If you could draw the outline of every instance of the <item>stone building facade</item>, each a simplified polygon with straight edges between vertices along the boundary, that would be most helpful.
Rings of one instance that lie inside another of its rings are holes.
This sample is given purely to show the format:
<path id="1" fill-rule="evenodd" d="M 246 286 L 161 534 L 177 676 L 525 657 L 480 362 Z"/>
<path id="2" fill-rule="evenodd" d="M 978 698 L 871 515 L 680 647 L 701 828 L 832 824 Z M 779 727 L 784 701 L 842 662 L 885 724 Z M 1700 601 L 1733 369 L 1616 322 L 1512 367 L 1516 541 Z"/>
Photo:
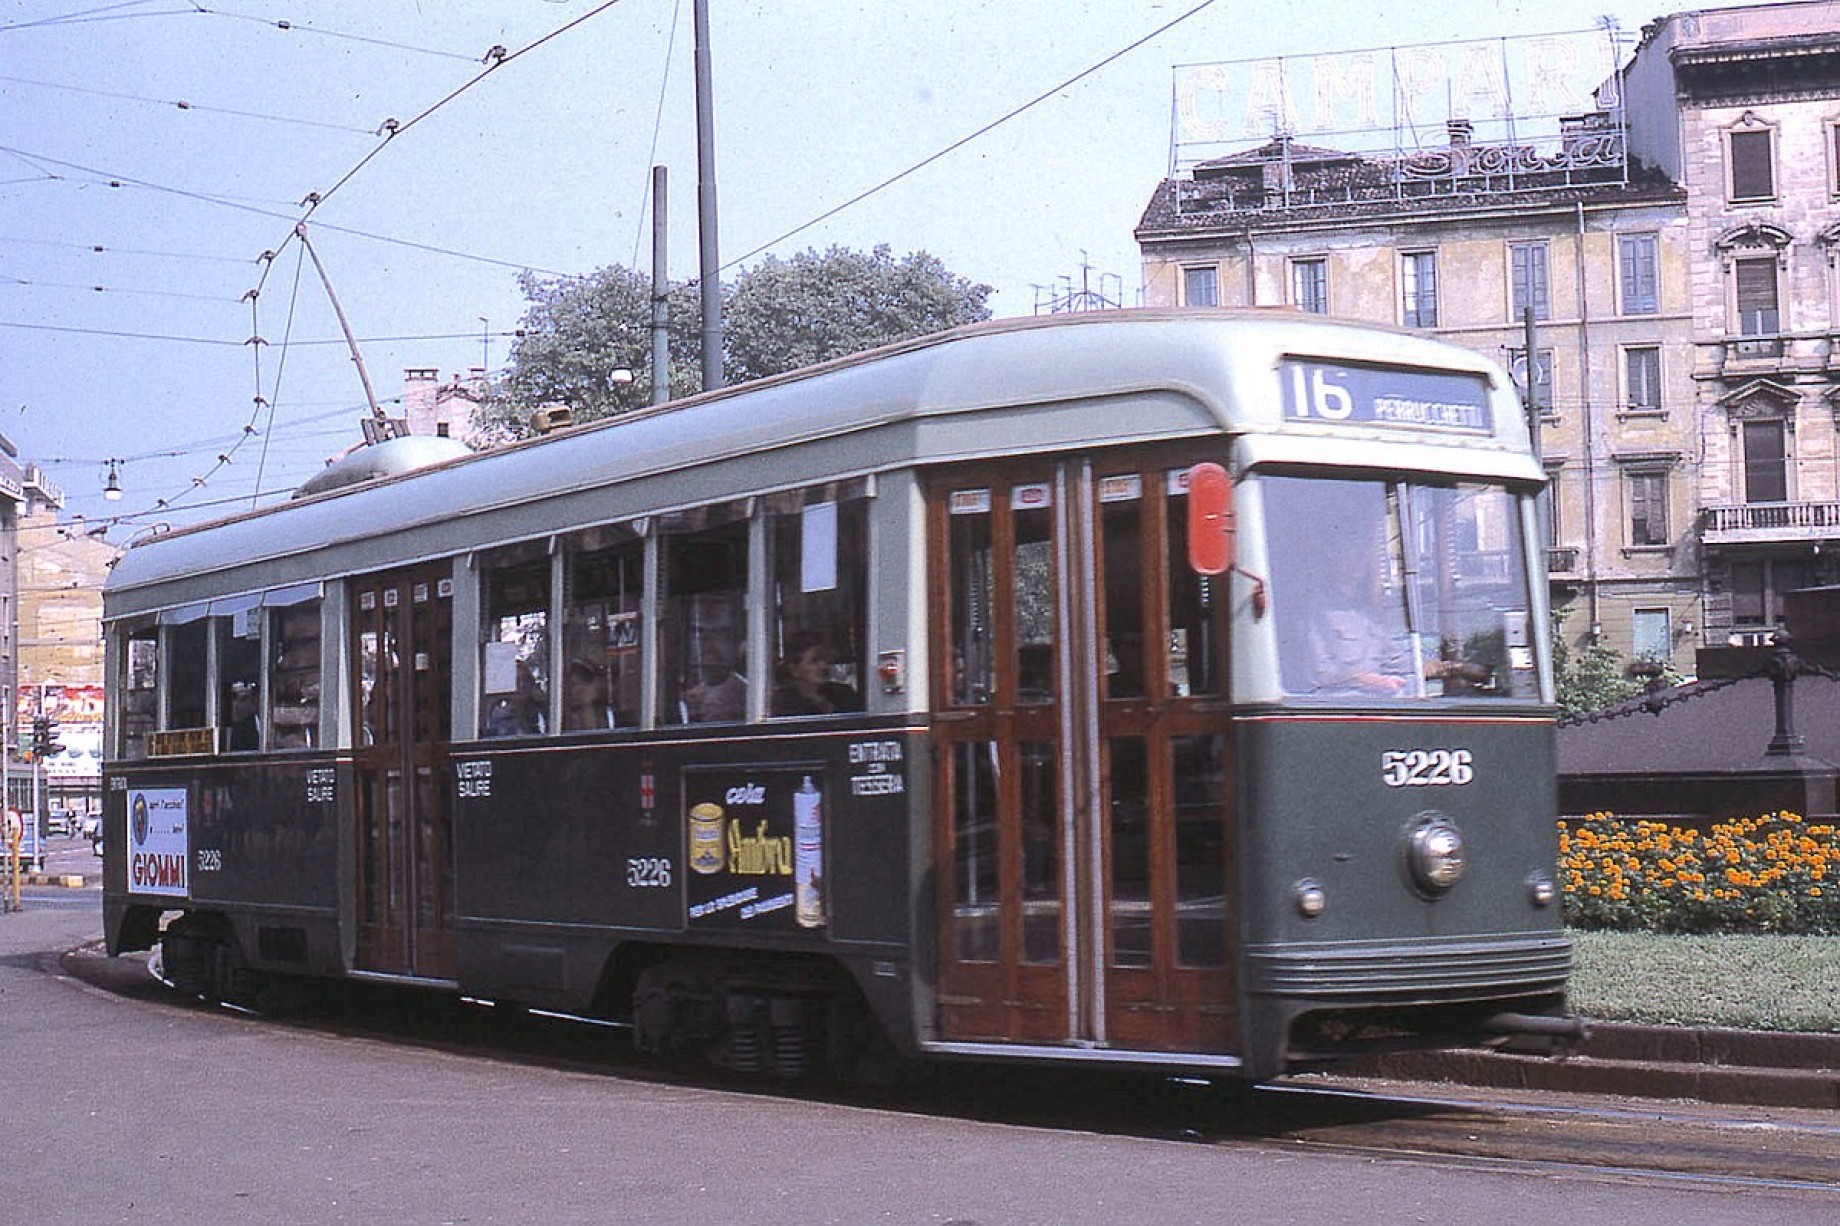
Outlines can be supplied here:
<path id="1" fill-rule="evenodd" d="M 456 374 L 450 381 L 442 382 L 438 368 L 415 367 L 405 369 L 401 404 L 410 435 L 421 437 L 452 437 L 472 444 L 478 441 L 473 420 L 474 414 L 483 399 L 486 376 L 484 368 L 473 368 L 465 378 Z"/>
<path id="2" fill-rule="evenodd" d="M 1759 642 L 1781 627 L 1787 591 L 1840 580 L 1840 231 L 1840 2 L 1822 1 L 1682 13 L 1648 27 L 1625 75 L 1630 112 L 1654 121 L 1631 124 L 1631 151 L 1686 188 L 1690 299 L 1693 316 L 1691 363 L 1702 448 L 1696 475 L 1706 644 Z"/>
<path id="3" fill-rule="evenodd" d="M 1840 193 L 1840 2 L 1818 1 L 1674 15 L 1649 25 L 1623 70 L 1596 91 L 1597 109 L 1563 118 L 1553 139 L 1478 139 L 1468 118 L 1450 117 L 1440 146 L 1384 155 L 1303 146 L 1285 136 L 1198 165 L 1161 183 L 1137 228 L 1149 305 L 1278 305 L 1425 330 L 1489 354 L 1525 375 L 1529 305 L 1540 444 L 1552 482 L 1546 501 L 1549 574 L 1568 638 L 1692 671 L 1695 647 L 1770 630 L 1789 587 L 1829 578 L 1817 541 L 1784 537 L 1840 533 L 1840 407 L 1828 354 L 1840 289 L 1835 203 Z M 1731 196 L 1734 133 L 1745 195 Z"/>
<path id="4" fill-rule="evenodd" d="M 26 558 L 38 534 L 27 529 L 37 516 L 63 505 L 62 492 L 47 479 L 38 465 L 20 461 L 17 449 L 8 437 L 0 434 L 0 711 L 11 713 L 15 708 L 21 684 L 30 679 L 23 660 L 32 634 L 21 613 L 24 602 L 34 596 Z M 17 731 L 8 723 L 6 730 L 6 745 L 17 746 Z"/>

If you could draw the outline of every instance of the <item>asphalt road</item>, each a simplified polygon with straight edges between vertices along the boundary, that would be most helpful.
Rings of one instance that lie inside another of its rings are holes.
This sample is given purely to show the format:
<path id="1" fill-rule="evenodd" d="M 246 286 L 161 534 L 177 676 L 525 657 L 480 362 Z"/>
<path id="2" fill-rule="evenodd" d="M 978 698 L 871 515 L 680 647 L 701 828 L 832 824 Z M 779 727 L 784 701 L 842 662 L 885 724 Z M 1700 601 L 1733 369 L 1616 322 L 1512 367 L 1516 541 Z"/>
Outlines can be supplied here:
<path id="1" fill-rule="evenodd" d="M 0 1221 L 27 1223 L 661 1223 L 1121 1223 L 1541 1222 L 1790 1224 L 1840 1221 L 1840 1191 L 1687 1177 L 1652 1178 L 1627 1170 L 1304 1145 L 1283 1139 L 1233 1139 L 1216 1143 L 1079 1128 L 1033 1126 L 622 1076 L 617 1067 L 545 1062 L 175 1006 L 149 994 L 105 991 L 67 973 L 63 953 L 99 937 L 99 895 L 94 891 L 29 890 L 25 912 L 0 916 L 0 1018 L 16 1056 L 0 1088 L 0 1166 L 8 1177 Z"/>

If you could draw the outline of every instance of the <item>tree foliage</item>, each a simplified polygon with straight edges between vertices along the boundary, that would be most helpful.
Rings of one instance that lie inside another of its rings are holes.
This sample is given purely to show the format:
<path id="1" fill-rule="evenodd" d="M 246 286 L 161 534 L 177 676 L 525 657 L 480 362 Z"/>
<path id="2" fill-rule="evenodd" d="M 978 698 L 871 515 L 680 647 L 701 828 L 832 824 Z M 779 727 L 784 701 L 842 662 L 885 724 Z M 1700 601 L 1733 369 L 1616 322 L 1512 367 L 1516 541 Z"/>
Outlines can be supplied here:
<path id="1" fill-rule="evenodd" d="M 1564 633 L 1565 610 L 1553 608 L 1550 638 L 1557 698 L 1562 718 L 1580 716 L 1609 706 L 1642 692 L 1651 680 L 1660 685 L 1676 685 L 1681 678 L 1671 664 L 1646 659 L 1633 668 L 1618 651 L 1591 640 L 1575 651 Z"/>
<path id="2" fill-rule="evenodd" d="M 821 254 L 811 249 L 785 260 L 769 257 L 737 278 L 726 307 L 727 369 L 735 382 L 756 379 L 990 317 L 987 301 L 992 288 L 953 274 L 935 256 L 916 251 L 897 261 L 885 243 L 866 254 L 835 246 Z"/>
<path id="3" fill-rule="evenodd" d="M 514 343 L 508 368 L 495 384 L 478 419 L 492 437 L 521 437 L 530 433 L 529 417 L 538 407 L 566 404 L 577 421 L 586 421 L 643 406 L 651 401 L 651 278 L 621 266 L 608 266 L 585 276 L 544 279 L 525 272 L 518 283 L 529 305 Z M 672 288 L 667 303 L 671 351 L 670 380 L 673 395 L 687 395 L 699 387 L 700 301 L 695 287 Z M 630 372 L 630 382 L 620 380 L 620 371 Z"/>
<path id="4" fill-rule="evenodd" d="M 992 288 L 952 274 L 937 258 L 919 251 L 897 260 L 884 244 L 867 254 L 837 247 L 821 254 L 811 250 L 784 260 L 770 257 L 738 276 L 724 297 L 725 382 L 743 382 L 990 317 L 987 300 Z M 498 379 L 477 419 L 490 439 L 527 436 L 532 412 L 547 405 L 565 404 L 579 423 L 643 406 L 651 401 L 650 344 L 651 278 L 615 264 L 581 277 L 541 278 L 525 273 L 518 284 L 529 304 L 505 373 Z M 695 285 L 677 285 L 668 296 L 671 395 L 689 395 L 701 388 L 700 298 Z M 619 381 L 619 371 L 631 372 L 631 382 Z"/>

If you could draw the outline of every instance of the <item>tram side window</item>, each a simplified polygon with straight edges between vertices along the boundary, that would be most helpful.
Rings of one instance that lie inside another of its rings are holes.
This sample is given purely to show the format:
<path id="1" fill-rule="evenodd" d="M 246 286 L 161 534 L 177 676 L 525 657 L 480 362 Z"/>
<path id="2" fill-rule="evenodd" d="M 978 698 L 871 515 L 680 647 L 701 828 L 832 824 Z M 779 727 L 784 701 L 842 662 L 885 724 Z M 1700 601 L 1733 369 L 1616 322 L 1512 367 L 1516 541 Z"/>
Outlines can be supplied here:
<path id="1" fill-rule="evenodd" d="M 562 729 L 568 731 L 637 727 L 640 721 L 642 661 L 643 542 L 628 527 L 602 526 L 574 534 L 566 544 L 563 607 L 563 692 Z"/>
<path id="2" fill-rule="evenodd" d="M 172 729 L 194 729 L 207 727 L 207 695 L 208 619 L 200 618 L 167 627 L 166 673 L 168 712 L 165 727 Z"/>
<path id="3" fill-rule="evenodd" d="M 865 588 L 867 569 L 867 504 L 864 500 L 834 501 L 826 490 L 796 496 L 803 504 L 772 515 L 770 534 L 775 618 L 773 641 L 778 664 L 770 711 L 775 716 L 818 715 L 863 709 Z"/>
<path id="4" fill-rule="evenodd" d="M 550 679 L 549 650 L 550 561 L 545 543 L 535 542 L 493 551 L 483 561 L 482 737 L 540 734 L 548 730 Z"/>
<path id="5" fill-rule="evenodd" d="M 121 682 L 119 697 L 119 728 L 121 757 L 131 759 L 147 757 L 150 735 L 156 730 L 158 707 L 158 628 L 150 626 L 130 632 L 122 641 Z"/>
<path id="6" fill-rule="evenodd" d="M 746 717 L 748 689 L 746 652 L 748 571 L 748 525 L 743 504 L 698 509 L 671 517 L 661 528 L 663 532 L 663 589 L 660 610 L 662 653 L 660 683 L 661 721 L 668 724 L 739 721 Z"/>
<path id="7" fill-rule="evenodd" d="M 270 724 L 267 743 L 270 749 L 312 748 L 317 742 L 320 705 L 321 603 L 318 599 L 268 611 L 270 634 Z"/>
<path id="8" fill-rule="evenodd" d="M 260 676 L 262 660 L 260 606 L 228 616 L 211 617 L 209 623 L 216 640 L 218 691 L 216 717 L 219 728 L 218 746 L 225 751 L 252 751 L 262 748 L 262 722 L 259 712 L 261 696 Z"/>

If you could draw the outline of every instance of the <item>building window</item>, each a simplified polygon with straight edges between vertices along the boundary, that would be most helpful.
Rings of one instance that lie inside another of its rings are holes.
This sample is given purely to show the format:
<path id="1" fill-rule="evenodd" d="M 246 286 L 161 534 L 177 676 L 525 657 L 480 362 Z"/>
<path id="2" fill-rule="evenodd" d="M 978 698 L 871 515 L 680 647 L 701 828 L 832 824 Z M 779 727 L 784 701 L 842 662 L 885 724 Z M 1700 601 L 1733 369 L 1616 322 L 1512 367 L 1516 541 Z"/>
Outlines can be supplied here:
<path id="1" fill-rule="evenodd" d="M 1813 584 L 1812 568 L 1806 560 L 1780 558 L 1731 563 L 1731 591 L 1733 622 L 1735 626 L 1751 628 L 1782 625 L 1785 593 Z"/>
<path id="2" fill-rule="evenodd" d="M 1830 194 L 1840 197 L 1840 123 L 1831 123 L 1828 128 L 1828 138 L 1827 143 L 1830 162 L 1829 169 L 1829 186 Z"/>
<path id="3" fill-rule="evenodd" d="M 1765 127 L 1728 132 L 1727 146 L 1730 169 L 1730 200 L 1734 202 L 1769 200 L 1775 197 L 1773 165 L 1773 132 Z"/>
<path id="4" fill-rule="evenodd" d="M 1630 347 L 1625 350 L 1625 406 L 1629 413 L 1659 413 L 1663 411 L 1661 388 L 1661 351 L 1658 346 Z"/>
<path id="5" fill-rule="evenodd" d="M 1534 319 L 1544 320 L 1550 317 L 1548 262 L 1548 249 L 1544 243 L 1510 245 L 1511 312 L 1513 321 L 1524 320 L 1527 308 L 1532 307 Z"/>
<path id="6" fill-rule="evenodd" d="M 1193 307 L 1209 307 L 1218 305 L 1218 272 L 1215 266 L 1184 268 L 1184 304 Z"/>
<path id="7" fill-rule="evenodd" d="M 1738 259 L 1734 263 L 1736 299 L 1740 336 L 1776 336 L 1781 330 L 1777 277 L 1778 267 L 1776 257 Z"/>
<path id="8" fill-rule="evenodd" d="M 1523 396 L 1529 403 L 1537 406 L 1546 417 L 1554 417 L 1557 413 L 1554 391 L 1554 351 L 1549 348 L 1536 349 L 1531 389 L 1527 384 L 1527 365 L 1525 348 L 1511 348 L 1507 351 L 1509 368 L 1521 388 Z"/>
<path id="9" fill-rule="evenodd" d="M 1671 613 L 1665 607 L 1633 610 L 1632 621 L 1632 658 L 1636 660 L 1649 660 L 1666 661 L 1672 657 L 1672 636 Z"/>
<path id="10" fill-rule="evenodd" d="M 1291 266 L 1292 294 L 1293 303 L 1305 313 L 1328 314 L 1327 264 L 1325 259 L 1294 260 Z"/>
<path id="11" fill-rule="evenodd" d="M 1410 327 L 1430 328 L 1438 325 L 1436 257 L 1434 252 L 1412 252 L 1402 255 L 1403 309 L 1403 323 Z"/>
<path id="12" fill-rule="evenodd" d="M 1665 470 L 1631 471 L 1627 476 L 1629 519 L 1629 541 L 1631 546 L 1640 547 L 1664 546 L 1669 543 L 1668 516 L 1668 478 Z"/>
<path id="13" fill-rule="evenodd" d="M 1620 236 L 1618 242 L 1619 274 L 1623 313 L 1629 315 L 1657 313 L 1659 309 L 1658 276 L 1658 241 L 1655 235 Z"/>
<path id="14" fill-rule="evenodd" d="M 1558 547 L 1562 539 L 1561 500 L 1562 464 L 1552 463 L 1545 466 L 1547 481 L 1540 493 L 1536 506 L 1541 534 L 1541 545 L 1548 550 Z"/>
<path id="15" fill-rule="evenodd" d="M 1743 422 L 1742 436 L 1745 490 L 1746 503 L 1777 503 L 1788 501 L 1785 425 L 1781 419 Z"/>

